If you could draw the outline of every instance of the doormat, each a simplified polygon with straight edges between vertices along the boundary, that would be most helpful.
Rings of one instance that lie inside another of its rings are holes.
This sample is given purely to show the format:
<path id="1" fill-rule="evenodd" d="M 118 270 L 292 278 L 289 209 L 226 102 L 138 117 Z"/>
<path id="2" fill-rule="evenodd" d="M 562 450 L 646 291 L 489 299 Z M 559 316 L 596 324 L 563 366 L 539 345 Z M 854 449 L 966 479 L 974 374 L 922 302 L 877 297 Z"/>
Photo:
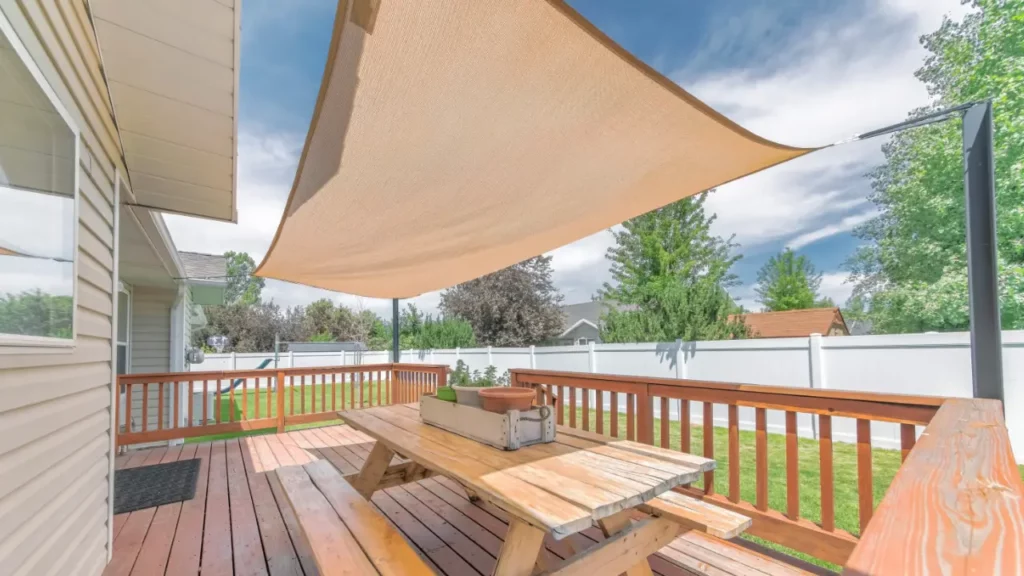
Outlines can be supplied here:
<path id="1" fill-rule="evenodd" d="M 114 502 L 114 515 L 181 501 L 191 500 L 194 496 L 200 467 L 200 458 L 125 469 L 115 471 Z"/>

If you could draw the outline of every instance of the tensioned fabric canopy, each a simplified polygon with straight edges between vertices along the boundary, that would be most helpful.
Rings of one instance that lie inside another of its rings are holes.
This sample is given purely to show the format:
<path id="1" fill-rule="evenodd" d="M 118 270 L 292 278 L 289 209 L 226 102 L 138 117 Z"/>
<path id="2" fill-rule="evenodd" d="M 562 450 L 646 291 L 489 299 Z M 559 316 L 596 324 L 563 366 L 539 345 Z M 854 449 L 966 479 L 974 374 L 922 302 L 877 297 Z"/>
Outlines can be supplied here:
<path id="1" fill-rule="evenodd" d="M 292 190 L 275 239 L 257 275 L 371 297 L 408 297 L 467 281 L 566 244 L 656 208 L 812 151 L 773 143 L 742 129 L 628 53 L 560 0 L 341 0 L 322 84 Z"/>

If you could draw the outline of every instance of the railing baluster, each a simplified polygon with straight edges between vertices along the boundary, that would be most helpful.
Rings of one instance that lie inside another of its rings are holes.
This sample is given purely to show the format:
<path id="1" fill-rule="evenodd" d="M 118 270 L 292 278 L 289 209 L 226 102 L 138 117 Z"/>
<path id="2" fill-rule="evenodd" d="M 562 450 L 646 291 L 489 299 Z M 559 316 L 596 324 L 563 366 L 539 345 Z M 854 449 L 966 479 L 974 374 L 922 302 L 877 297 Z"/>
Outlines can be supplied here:
<path id="1" fill-rule="evenodd" d="M 180 420 L 180 396 L 179 381 L 175 380 L 172 384 L 172 392 L 174 396 L 173 401 L 173 418 L 170 427 L 173 428 L 178 428 Z"/>
<path id="2" fill-rule="evenodd" d="M 141 418 L 142 422 L 141 431 L 145 433 L 148 429 L 148 389 L 149 383 L 145 381 L 142 385 L 142 411 Z"/>
<path id="3" fill-rule="evenodd" d="M 566 385 L 559 385 L 558 388 L 559 399 L 558 404 L 557 425 L 563 425 L 564 423 L 565 412 L 567 407 L 566 402 Z"/>
<path id="4" fill-rule="evenodd" d="M 820 471 L 821 501 L 821 512 L 822 528 L 826 531 L 831 532 L 835 531 L 834 508 L 833 449 L 832 444 L 832 417 L 828 415 L 819 415 L 819 449 Z"/>
<path id="5" fill-rule="evenodd" d="M 278 370 L 277 377 L 277 390 L 276 395 L 277 412 L 276 416 L 277 420 L 277 433 L 284 433 L 286 420 L 285 413 L 285 392 L 286 377 L 284 373 Z"/>
<path id="6" fill-rule="evenodd" d="M 728 409 L 729 445 L 728 450 L 729 486 L 729 500 L 735 503 L 739 502 L 740 498 L 740 451 L 738 406 L 734 404 L 729 404 Z"/>
<path id="7" fill-rule="evenodd" d="M 254 400 L 255 410 L 255 419 L 260 419 L 260 409 L 261 405 L 260 400 L 260 380 L 261 380 L 258 376 L 255 380 Z M 269 393 L 269 377 L 267 380 L 267 389 Z"/>
<path id="8" fill-rule="evenodd" d="M 132 399 L 132 389 L 135 384 L 129 384 L 125 386 L 125 408 L 124 412 L 125 420 L 125 430 L 127 434 L 133 432 L 131 424 L 133 410 Z"/>
<path id="9" fill-rule="evenodd" d="M 714 404 L 710 402 L 703 402 L 703 455 L 705 458 L 714 459 L 714 419 L 713 414 Z M 710 470 L 704 473 L 704 493 L 710 495 L 715 493 L 714 478 L 714 470 Z"/>
<path id="10" fill-rule="evenodd" d="M 756 492 L 755 505 L 758 510 L 764 511 L 768 510 L 768 467 L 767 436 L 767 418 L 766 409 L 758 407 L 755 411 L 755 426 L 756 430 L 755 447 L 755 470 Z"/>
<path id="11" fill-rule="evenodd" d="M 577 408 L 576 389 L 573 387 L 569 387 L 568 392 L 570 397 L 569 404 L 570 408 L 569 417 L 569 426 L 572 428 L 576 428 L 577 420 Z"/>
<path id="12" fill-rule="evenodd" d="M 859 510 L 860 530 L 862 534 L 872 517 L 874 504 L 873 495 L 872 461 L 871 442 L 871 420 L 857 419 L 857 460 L 858 482 Z"/>
<path id="13" fill-rule="evenodd" d="M 157 429 L 162 430 L 164 426 L 164 382 L 158 382 L 158 400 L 157 423 Z"/>
<path id="14" fill-rule="evenodd" d="M 375 371 L 376 381 L 376 396 L 377 406 L 382 406 L 382 390 L 381 375 L 379 371 Z M 371 378 L 374 376 L 371 374 Z"/>
<path id="15" fill-rule="evenodd" d="M 614 392 L 610 392 L 610 435 L 615 438 L 619 438 L 619 418 L 618 393 L 613 391 Z"/>
<path id="16" fill-rule="evenodd" d="M 660 397 L 660 446 L 664 448 L 670 448 L 670 408 L 669 398 L 665 397 Z"/>
<path id="17" fill-rule="evenodd" d="M 588 431 L 590 430 L 590 389 L 581 389 L 582 395 L 582 424 L 583 430 Z"/>
<path id="18" fill-rule="evenodd" d="M 248 409 L 248 378 L 242 378 L 242 389 L 241 393 L 242 399 L 241 415 L 240 420 L 244 421 L 249 418 Z M 258 391 L 258 377 L 256 380 L 257 389 Z"/>
<path id="19" fill-rule="evenodd" d="M 275 390 L 281 386 L 281 383 L 275 377 L 271 377 L 267 376 L 266 399 L 266 415 L 268 418 L 272 417 L 272 402 L 276 392 L 272 395 L 272 381 L 273 383 L 273 390 Z"/>
<path id="20" fill-rule="evenodd" d="M 221 423 L 222 415 L 221 416 L 222 409 L 221 404 L 222 395 L 220 386 L 221 382 L 220 378 L 215 380 L 215 403 L 214 407 L 215 417 L 215 423 Z"/>
<path id="21" fill-rule="evenodd" d="M 692 448 L 691 441 L 691 405 L 689 400 L 685 399 L 680 399 L 680 452 L 690 453 Z"/>
<path id="22" fill-rule="evenodd" d="M 228 381 L 229 396 L 228 415 L 228 422 L 234 422 L 234 410 L 236 405 L 235 400 L 235 388 L 233 379 L 229 378 Z"/>
<path id="23" fill-rule="evenodd" d="M 327 412 L 326 396 L 327 386 L 326 378 L 327 374 L 321 374 L 321 412 Z"/>
<path id="24" fill-rule="evenodd" d="M 208 421 L 208 380 L 203 379 L 203 383 L 202 404 L 202 425 L 207 425 Z"/>
<path id="25" fill-rule="evenodd" d="M 786 411 L 786 467 L 787 489 L 787 515 L 792 520 L 797 520 L 799 516 L 799 471 L 797 415 L 794 411 Z"/>
<path id="26" fill-rule="evenodd" d="M 901 462 L 906 460 L 910 452 L 913 448 L 916 442 L 916 429 L 914 424 L 901 424 Z"/>
<path id="27" fill-rule="evenodd" d="M 357 377 L 359 384 L 359 407 L 363 408 L 365 404 L 364 403 L 363 379 L 363 375 L 361 371 L 357 373 Z"/>
<path id="28" fill-rule="evenodd" d="M 336 411 L 336 374 L 332 372 L 331 375 L 331 410 L 332 412 Z"/>
<path id="29" fill-rule="evenodd" d="M 306 414 L 305 391 L 305 375 L 300 375 L 300 402 L 301 414 Z"/>
<path id="30" fill-rule="evenodd" d="M 635 440 L 635 394 L 631 393 L 627 393 L 627 413 L 626 434 L 627 440 Z"/>
<path id="31" fill-rule="evenodd" d="M 596 400 L 596 432 L 599 434 L 604 434 L 604 408 L 603 403 L 604 392 L 600 390 L 595 392 Z"/>

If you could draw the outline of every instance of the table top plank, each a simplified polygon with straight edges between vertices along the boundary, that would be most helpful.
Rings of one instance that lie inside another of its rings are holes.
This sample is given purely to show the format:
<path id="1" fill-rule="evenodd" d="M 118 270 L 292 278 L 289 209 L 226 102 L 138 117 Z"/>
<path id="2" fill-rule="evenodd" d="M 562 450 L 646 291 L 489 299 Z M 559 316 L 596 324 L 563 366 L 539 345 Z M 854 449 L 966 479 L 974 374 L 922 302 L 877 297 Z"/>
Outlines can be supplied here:
<path id="1" fill-rule="evenodd" d="M 551 533 L 559 539 L 590 527 L 593 520 L 590 512 L 519 479 L 498 473 L 496 469 L 464 455 L 442 444 L 423 438 L 418 435 L 379 418 L 373 412 L 377 409 L 366 409 L 338 413 L 348 424 L 425 467 L 447 476 L 472 489 L 482 498 L 533 525 Z"/>
<path id="2" fill-rule="evenodd" d="M 642 504 L 679 485 L 696 481 L 703 472 L 714 467 L 714 460 L 559 427 L 555 442 L 530 446 L 514 451 L 497 449 L 422 422 L 416 403 L 338 412 L 339 416 L 354 428 L 383 443 L 393 450 L 434 471 L 453 478 L 491 503 L 530 524 L 561 538 L 590 527 L 591 523 Z"/>

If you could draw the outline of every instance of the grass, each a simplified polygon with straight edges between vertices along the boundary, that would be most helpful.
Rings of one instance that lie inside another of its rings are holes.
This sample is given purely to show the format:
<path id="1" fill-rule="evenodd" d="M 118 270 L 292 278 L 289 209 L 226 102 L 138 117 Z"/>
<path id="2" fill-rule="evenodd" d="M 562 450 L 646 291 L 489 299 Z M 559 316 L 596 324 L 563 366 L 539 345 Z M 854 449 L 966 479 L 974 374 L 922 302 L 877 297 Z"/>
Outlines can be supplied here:
<path id="1" fill-rule="evenodd" d="M 353 398 L 357 407 L 359 400 L 359 388 L 350 382 L 343 384 L 339 382 L 335 385 L 309 384 L 303 387 L 285 387 L 285 415 L 295 415 L 331 411 L 332 392 L 334 396 L 334 408 L 338 411 L 352 407 Z M 233 400 L 230 394 L 222 394 L 219 404 L 214 399 L 214 411 L 206 417 L 213 423 L 219 411 L 221 423 L 242 420 L 244 404 L 245 420 L 272 418 L 277 418 L 276 391 L 264 389 L 257 390 L 248 390 L 244 395 L 239 387 L 235 391 Z M 277 433 L 277 429 L 272 427 L 257 430 L 232 432 L 189 438 L 185 443 L 198 443 L 246 436 Z M 342 424 L 342 420 L 334 419 L 310 423 L 288 425 L 285 430 L 293 430 L 332 425 Z M 364 400 L 368 406 L 371 399 L 376 406 L 378 382 L 365 382 L 363 390 Z M 381 402 L 387 404 L 388 390 L 387 385 L 380 387 Z M 268 395 L 270 403 L 268 415 Z M 201 414 L 196 414 L 196 418 L 201 418 Z M 257 417 L 257 404 L 260 411 Z"/>

